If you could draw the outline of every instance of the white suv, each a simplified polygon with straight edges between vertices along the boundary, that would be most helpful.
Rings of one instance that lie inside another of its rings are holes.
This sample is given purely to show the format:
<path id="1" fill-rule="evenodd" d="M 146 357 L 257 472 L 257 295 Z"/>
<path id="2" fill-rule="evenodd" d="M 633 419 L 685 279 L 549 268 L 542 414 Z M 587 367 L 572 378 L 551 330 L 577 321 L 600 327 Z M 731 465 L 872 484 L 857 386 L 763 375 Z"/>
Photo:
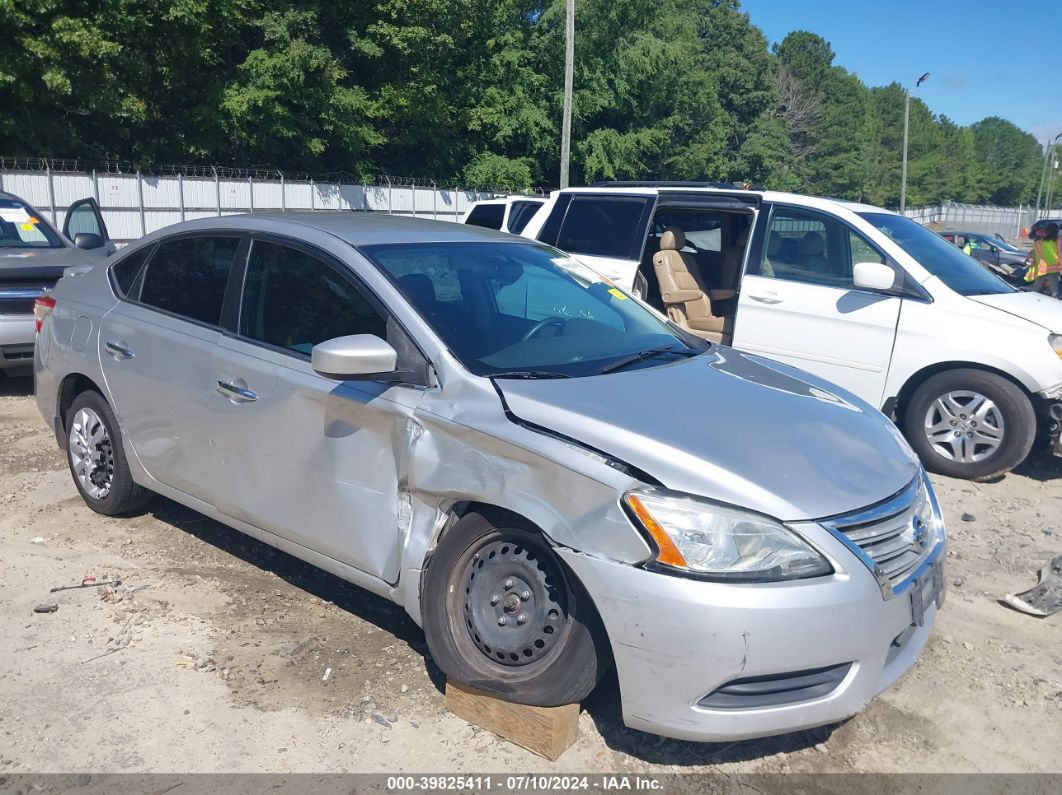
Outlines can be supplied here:
<path id="1" fill-rule="evenodd" d="M 559 247 L 656 307 L 687 332 L 786 362 L 820 375 L 854 392 L 892 416 L 929 469 L 958 478 L 988 478 L 1010 470 L 1024 460 L 1037 441 L 1062 456 L 1062 301 L 1013 289 L 939 236 L 903 216 L 874 206 L 793 194 L 735 188 L 716 183 L 627 182 L 556 191 L 523 230 L 523 235 Z"/>
<path id="2" fill-rule="evenodd" d="M 532 196 L 510 196 L 504 198 L 480 201 L 473 204 L 460 221 L 463 223 L 516 234 L 520 234 L 539 208 L 545 203 L 545 198 Z"/>

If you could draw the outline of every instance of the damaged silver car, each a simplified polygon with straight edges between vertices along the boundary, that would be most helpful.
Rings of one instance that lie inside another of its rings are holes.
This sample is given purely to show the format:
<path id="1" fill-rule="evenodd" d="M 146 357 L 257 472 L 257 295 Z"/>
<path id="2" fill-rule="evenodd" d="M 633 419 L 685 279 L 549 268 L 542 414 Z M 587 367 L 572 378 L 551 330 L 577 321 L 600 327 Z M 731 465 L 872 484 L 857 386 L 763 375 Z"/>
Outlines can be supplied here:
<path id="1" fill-rule="evenodd" d="M 618 287 L 551 247 L 472 226 L 353 214 L 255 215 L 191 221 L 150 235 L 90 272 L 60 280 L 45 308 L 34 360 L 38 406 L 67 454 L 75 485 L 91 509 L 110 515 L 131 513 L 161 494 L 404 606 L 423 627 L 433 659 L 449 678 L 514 701 L 551 706 L 582 700 L 614 662 L 627 726 L 692 740 L 730 740 L 797 730 L 850 717 L 910 667 L 926 642 L 943 595 L 944 526 L 932 488 L 910 449 L 884 416 L 861 400 L 808 373 L 688 335 Z"/>

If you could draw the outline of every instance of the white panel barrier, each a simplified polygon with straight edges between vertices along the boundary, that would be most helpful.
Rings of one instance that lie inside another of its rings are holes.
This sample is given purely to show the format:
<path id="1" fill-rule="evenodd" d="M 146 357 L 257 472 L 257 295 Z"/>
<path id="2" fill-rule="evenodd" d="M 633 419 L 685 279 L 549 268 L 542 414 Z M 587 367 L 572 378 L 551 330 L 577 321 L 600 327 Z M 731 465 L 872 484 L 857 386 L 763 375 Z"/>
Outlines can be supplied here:
<path id="1" fill-rule="evenodd" d="M 20 196 L 61 227 L 68 206 L 81 199 L 94 196 L 99 203 L 111 237 L 121 244 L 183 220 L 251 212 L 316 211 L 334 212 L 369 211 L 458 222 L 473 202 L 496 196 L 488 191 L 440 189 L 430 184 L 397 184 L 384 181 L 377 184 L 345 183 L 277 178 L 211 176 L 160 175 L 106 172 L 65 172 L 0 168 L 0 190 Z"/>

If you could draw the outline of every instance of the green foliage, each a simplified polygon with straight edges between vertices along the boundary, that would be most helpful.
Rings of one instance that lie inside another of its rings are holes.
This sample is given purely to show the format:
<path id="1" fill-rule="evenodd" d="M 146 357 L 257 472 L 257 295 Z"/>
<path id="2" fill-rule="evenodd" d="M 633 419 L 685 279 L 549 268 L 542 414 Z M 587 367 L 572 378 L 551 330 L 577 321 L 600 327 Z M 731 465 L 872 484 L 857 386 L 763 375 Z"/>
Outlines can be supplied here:
<path id="1" fill-rule="evenodd" d="M 0 154 L 119 158 L 142 163 L 202 162 L 369 175 L 381 172 L 517 188 L 556 183 L 563 80 L 564 0 L 369 0 L 353 3 L 295 0 L 0 0 Z M 736 0 L 577 0 L 572 182 L 605 178 L 724 179 L 895 205 L 899 196 L 904 90 L 898 85 L 870 88 L 835 63 L 831 44 L 813 32 L 793 31 L 772 50 Z M 908 202 L 912 205 L 949 200 L 1009 204 L 1033 200 L 1043 153 L 1034 138 L 997 116 L 962 128 L 911 99 Z"/>

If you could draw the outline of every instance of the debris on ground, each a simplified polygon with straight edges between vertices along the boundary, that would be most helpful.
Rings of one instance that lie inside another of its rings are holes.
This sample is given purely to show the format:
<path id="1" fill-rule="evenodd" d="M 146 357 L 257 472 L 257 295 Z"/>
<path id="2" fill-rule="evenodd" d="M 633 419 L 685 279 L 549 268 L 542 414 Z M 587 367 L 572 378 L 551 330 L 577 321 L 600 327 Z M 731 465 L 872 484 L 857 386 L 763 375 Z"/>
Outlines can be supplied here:
<path id="1" fill-rule="evenodd" d="M 971 522 L 976 521 L 976 516 L 971 513 L 963 513 L 961 516 L 961 520 L 964 522 Z"/>
<path id="2" fill-rule="evenodd" d="M 1039 579 L 1037 585 L 1026 591 L 1016 594 L 1004 595 L 1003 602 L 1018 611 L 1039 617 L 1047 617 L 1062 609 L 1062 555 L 1053 558 L 1049 566 L 1038 571 Z"/>
<path id="3" fill-rule="evenodd" d="M 35 613 L 56 613 L 59 607 L 58 604 L 40 604 L 35 607 L 34 610 Z"/>
<path id="4" fill-rule="evenodd" d="M 81 583 L 77 585 L 57 586 L 50 589 L 50 593 L 67 590 L 78 589 L 93 587 L 97 587 L 116 586 L 121 585 L 121 580 L 115 580 L 111 581 L 99 582 L 95 576 L 90 575 L 83 578 Z"/>

